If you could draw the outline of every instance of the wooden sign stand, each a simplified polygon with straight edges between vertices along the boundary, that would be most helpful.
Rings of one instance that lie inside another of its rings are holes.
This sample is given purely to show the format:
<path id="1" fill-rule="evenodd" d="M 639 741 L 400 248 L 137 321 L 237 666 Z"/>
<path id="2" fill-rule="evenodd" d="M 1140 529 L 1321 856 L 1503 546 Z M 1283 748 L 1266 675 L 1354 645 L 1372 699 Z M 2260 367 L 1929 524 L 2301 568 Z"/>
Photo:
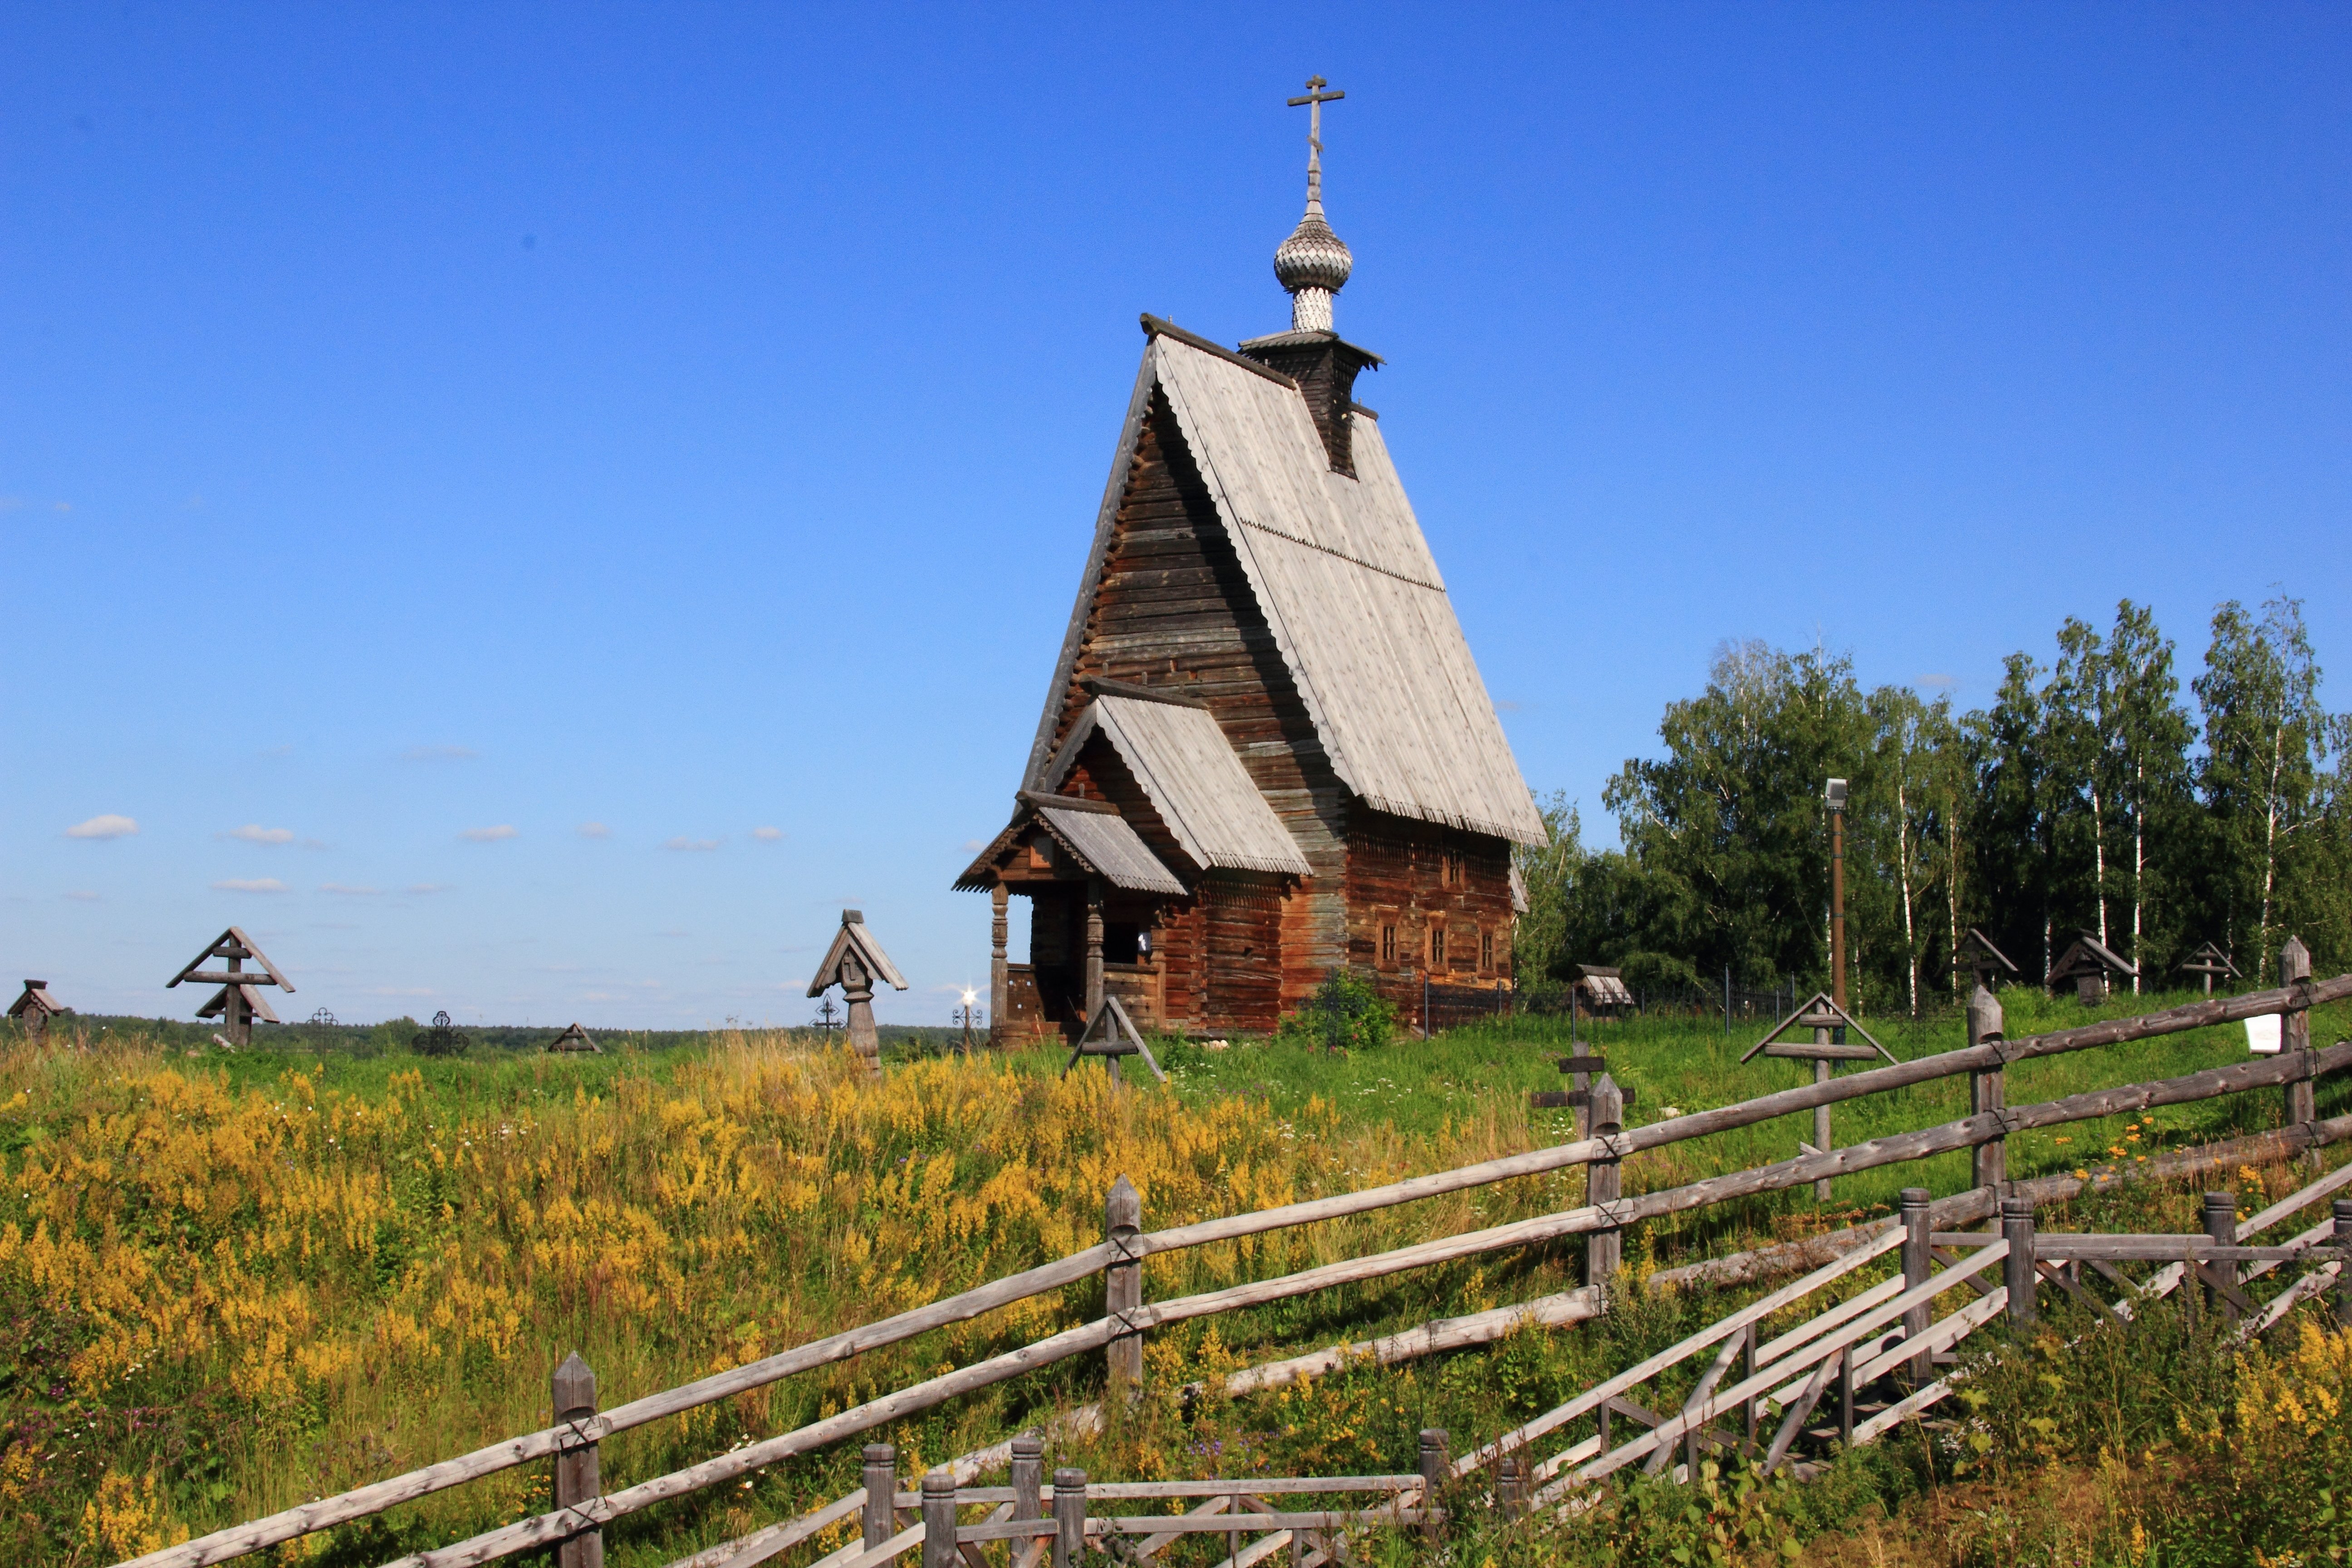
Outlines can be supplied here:
<path id="1" fill-rule="evenodd" d="M 1743 1064 L 1758 1055 L 1812 1061 L 1816 1084 L 1829 1081 L 1834 1061 L 1884 1058 L 1891 1064 L 1898 1061 L 1825 992 L 1816 992 L 1740 1058 Z M 1824 1152 L 1832 1147 L 1830 1106 L 1825 1104 L 1814 1108 L 1814 1143 L 1801 1143 L 1801 1152 Z M 1864 1047 L 1833 1042 L 1832 1032 L 1849 1029 L 1869 1043 Z M 1784 1041 L 1780 1036 L 1792 1028 L 1811 1028 L 1811 1041 Z M 1826 1202 L 1832 1195 L 1831 1179 L 1823 1178 L 1815 1183 L 1815 1198 Z"/>
<path id="2" fill-rule="evenodd" d="M 1103 1057 L 1115 1089 L 1122 1085 L 1120 1058 L 1139 1055 L 1159 1082 L 1166 1083 L 1166 1077 L 1118 996 L 1108 994 L 1082 1035 L 1061 1075 L 1064 1079 L 1086 1057 Z"/>
<path id="3" fill-rule="evenodd" d="M 250 1044 L 252 1020 L 257 1017 L 273 1024 L 279 1021 L 257 988 L 274 984 L 290 995 L 296 989 L 241 929 L 232 926 L 224 931 L 167 984 L 167 989 L 185 983 L 217 984 L 222 987 L 197 1013 L 198 1018 L 222 1017 L 226 1042 L 237 1048 Z M 225 960 L 225 972 L 202 972 L 205 962 L 215 958 Z M 259 963 L 261 972 L 244 971 L 241 966 L 248 959 Z"/>

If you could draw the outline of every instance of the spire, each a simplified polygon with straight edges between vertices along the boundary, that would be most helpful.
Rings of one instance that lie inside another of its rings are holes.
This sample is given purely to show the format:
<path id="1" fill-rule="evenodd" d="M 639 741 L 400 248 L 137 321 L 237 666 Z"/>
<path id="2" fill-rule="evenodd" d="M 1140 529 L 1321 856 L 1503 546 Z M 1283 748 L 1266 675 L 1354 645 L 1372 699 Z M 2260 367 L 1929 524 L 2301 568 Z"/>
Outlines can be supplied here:
<path id="1" fill-rule="evenodd" d="M 1292 331 L 1329 331 L 1333 330 L 1332 297 L 1347 281 L 1352 269 L 1352 254 L 1327 223 L 1322 204 L 1319 132 L 1321 105 L 1344 98 L 1343 91 L 1326 91 L 1326 80 L 1318 76 L 1308 79 L 1307 94 L 1287 100 L 1288 107 L 1309 106 L 1310 122 L 1307 205 L 1302 221 L 1276 250 L 1274 260 L 1276 279 L 1293 297 Z"/>

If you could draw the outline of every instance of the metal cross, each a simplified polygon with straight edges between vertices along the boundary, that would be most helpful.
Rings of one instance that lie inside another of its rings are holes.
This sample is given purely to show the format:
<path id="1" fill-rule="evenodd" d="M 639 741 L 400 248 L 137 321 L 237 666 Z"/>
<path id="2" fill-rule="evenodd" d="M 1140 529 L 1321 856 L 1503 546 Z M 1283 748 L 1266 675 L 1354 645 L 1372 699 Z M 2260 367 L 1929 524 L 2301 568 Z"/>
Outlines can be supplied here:
<path id="1" fill-rule="evenodd" d="M 1318 153 L 1322 150 L 1319 139 L 1320 110 L 1323 103 L 1341 100 L 1345 96 L 1342 90 L 1323 91 L 1328 84 L 1319 75 L 1307 79 L 1306 85 L 1309 90 L 1306 95 L 1288 99 L 1286 103 L 1291 107 L 1310 106 L 1310 147 Z"/>

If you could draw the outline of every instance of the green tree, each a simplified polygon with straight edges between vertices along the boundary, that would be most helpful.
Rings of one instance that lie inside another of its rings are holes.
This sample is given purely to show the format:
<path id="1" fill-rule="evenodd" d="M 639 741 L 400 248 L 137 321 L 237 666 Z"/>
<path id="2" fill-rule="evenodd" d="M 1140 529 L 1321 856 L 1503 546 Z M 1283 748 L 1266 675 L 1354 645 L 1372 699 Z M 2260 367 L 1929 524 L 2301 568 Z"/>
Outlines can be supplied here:
<path id="1" fill-rule="evenodd" d="M 2102 759 L 2117 819 L 2120 879 L 2119 893 L 2130 906 L 2129 955 L 2138 969 L 2133 990 L 2139 992 L 2160 952 L 2167 968 L 2192 943 L 2181 940 L 2180 866 L 2191 818 L 2189 749 L 2196 735 L 2189 715 L 2178 700 L 2179 686 L 2173 666 L 2174 644 L 2160 633 L 2150 611 L 2126 599 L 2119 602 L 2105 653 L 2108 721 Z M 2153 906 L 2158 897 L 2173 907 L 2159 912 Z M 2163 934 L 2150 942 L 2152 918 Z"/>
<path id="2" fill-rule="evenodd" d="M 1849 847 L 1849 941 L 1856 970 L 1864 969 L 1863 952 L 1887 952 L 1899 960 L 1893 975 L 1914 1017 L 1921 1011 L 1923 974 L 1930 953 L 1948 942 L 1949 927 L 1933 895 L 1951 879 L 1958 816 L 1967 806 L 1967 778 L 1948 699 L 1926 701 L 1912 688 L 1887 686 L 1872 692 L 1864 704 L 1870 726 L 1869 749 L 1851 798 L 1856 839 L 1871 852 L 1865 877 L 1856 879 L 1857 858 Z M 1854 898 L 1858 879 L 1864 899 Z"/>
<path id="3" fill-rule="evenodd" d="M 1659 727 L 1666 754 L 1655 760 L 1632 759 L 1604 790 L 1603 803 L 1617 815 L 1629 864 L 1600 889 L 1641 918 L 1628 938 L 1631 948 L 1676 956 L 1694 975 L 1713 975 L 1727 966 L 1750 983 L 1823 972 L 1826 948 L 1827 837 L 1822 792 L 1828 776 L 1851 774 L 1865 752 L 1866 714 L 1849 659 L 1817 649 L 1792 655 L 1750 641 L 1719 648 L 1702 695 L 1669 705 Z"/>
<path id="4" fill-rule="evenodd" d="M 2317 700 L 2321 677 L 2297 600 L 2284 595 L 2266 602 L 2258 619 L 2233 599 L 2216 608 L 2203 672 L 2191 683 L 2202 710 L 2207 750 L 2198 782 L 2213 840 L 2209 863 L 2209 911 L 2227 932 L 2242 968 L 2259 976 L 2271 974 L 2288 918 L 2318 923 L 2305 938 L 2339 951 L 2344 897 L 2344 751 L 2351 738 L 2342 719 L 2329 716 Z"/>

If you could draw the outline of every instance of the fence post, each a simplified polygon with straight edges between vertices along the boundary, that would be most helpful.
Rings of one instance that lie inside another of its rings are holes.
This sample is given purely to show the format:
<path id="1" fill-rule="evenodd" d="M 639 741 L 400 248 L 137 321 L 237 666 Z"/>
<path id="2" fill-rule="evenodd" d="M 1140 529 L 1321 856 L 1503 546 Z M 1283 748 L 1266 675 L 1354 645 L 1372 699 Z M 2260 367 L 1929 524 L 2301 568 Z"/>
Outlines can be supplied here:
<path id="1" fill-rule="evenodd" d="M 2333 1293 L 2336 1300 L 2336 1317 L 2340 1327 L 2352 1328 L 2352 1257 L 2338 1260 L 2338 1272 Z M 2352 1247 L 2352 1199 L 2339 1198 L 2334 1201 L 2332 1209 L 2334 1224 L 2332 1240 L 2338 1247 Z"/>
<path id="2" fill-rule="evenodd" d="M 1855 1347 L 1850 1343 L 1839 1352 L 1839 1435 L 1842 1447 L 1849 1447 L 1853 1446 L 1855 1409 Z"/>
<path id="3" fill-rule="evenodd" d="M 2003 1264 L 2007 1314 L 2012 1327 L 2030 1327 L 2036 1320 L 2035 1292 L 2037 1279 L 2034 1251 L 2034 1213 L 2031 1199 L 2005 1198 L 2000 1203 L 2001 1231 L 2010 1247 Z"/>
<path id="4" fill-rule="evenodd" d="M 555 1369 L 550 1384 L 555 1424 L 572 1428 L 566 1436 L 574 1438 L 597 1412 L 596 1379 L 589 1364 L 574 1351 Z M 592 1440 L 558 1447 L 553 1465 L 552 1502 L 557 1509 L 574 1508 L 601 1497 L 598 1447 Z M 591 1528 L 565 1541 L 558 1549 L 556 1568 L 603 1568 L 604 1558 L 601 1529 Z"/>
<path id="5" fill-rule="evenodd" d="M 1116 1258 L 1104 1268 L 1107 1315 L 1121 1319 L 1142 1306 L 1142 1264 L 1132 1249 L 1141 1232 L 1142 1211 L 1139 1194 L 1123 1173 L 1111 1187 L 1106 1202 L 1106 1238 Z M 1127 1331 L 1111 1338 L 1107 1348 L 1108 1380 L 1114 1389 L 1124 1387 L 1131 1394 L 1139 1389 L 1143 1372 L 1143 1346 L 1139 1331 Z"/>
<path id="6" fill-rule="evenodd" d="M 2001 1005 L 1989 989 L 1979 984 L 1967 1006 L 1968 1044 L 1970 1047 L 2003 1040 L 2004 1019 Z M 1991 1188 L 1997 1199 L 2007 1184 L 2005 1142 L 1999 1138 L 1976 1145 L 1972 1158 L 1972 1185 Z M 1971 1115 L 1980 1115 L 2005 1109 L 2004 1068 L 1999 1065 L 1971 1073 Z"/>
<path id="7" fill-rule="evenodd" d="M 1926 1284 L 1932 1268 L 1932 1196 L 1928 1189 L 1913 1187 L 1903 1189 L 1900 1195 L 1901 1215 L 1906 1231 L 1901 1258 L 1906 1291 Z M 1923 1302 L 1906 1311 L 1904 1321 L 1905 1338 L 1916 1346 L 1927 1334 L 1931 1320 L 1932 1303 Z M 1924 1350 L 1914 1354 L 1909 1363 L 1909 1373 L 1916 1387 L 1925 1387 L 1933 1378 L 1932 1355 Z"/>
<path id="8" fill-rule="evenodd" d="M 1622 1232 L 1612 1226 L 1589 1234 L 1587 1247 L 1586 1284 L 1606 1289 L 1611 1284 L 1622 1259 Z M 1612 1076 L 1603 1072 L 1590 1089 L 1591 1137 L 1612 1138 L 1622 1130 L 1622 1097 Z M 1621 1167 L 1613 1150 L 1609 1158 L 1593 1160 L 1587 1167 L 1587 1204 L 1602 1207 L 1614 1203 L 1621 1195 Z"/>
<path id="9" fill-rule="evenodd" d="M 880 1443 L 866 1445 L 863 1450 L 863 1479 L 866 1495 L 861 1512 L 863 1546 L 869 1551 L 885 1543 L 896 1533 L 895 1516 L 896 1475 L 894 1445 Z"/>
<path id="10" fill-rule="evenodd" d="M 922 1568 L 954 1568 L 961 1561 L 957 1540 L 957 1482 L 951 1470 L 944 1468 L 931 1470 L 924 1475 L 921 1491 L 921 1514 L 925 1531 L 922 1552 Z"/>
<path id="11" fill-rule="evenodd" d="M 1450 1478 L 1449 1438 L 1445 1428 L 1424 1428 L 1419 1434 L 1418 1469 L 1422 1479 L 1423 1531 L 1424 1539 L 1433 1542 L 1440 1538 L 1440 1525 L 1435 1516 Z"/>
<path id="12" fill-rule="evenodd" d="M 1497 1459 L 1495 1495 L 1496 1510 L 1503 1522 L 1507 1524 L 1525 1517 L 1528 1510 L 1527 1479 L 1522 1461 L 1517 1455 L 1506 1455 Z"/>
<path id="13" fill-rule="evenodd" d="M 1750 1394 L 1743 1403 L 1744 1435 L 1742 1451 L 1752 1457 L 1755 1451 L 1759 1413 L 1759 1395 Z M 1743 1345 L 1741 1363 L 1741 1382 L 1753 1381 L 1757 1372 L 1756 1354 L 1758 1348 L 1757 1326 L 1751 1322 L 1743 1331 Z"/>
<path id="14" fill-rule="evenodd" d="M 1051 1568 L 1083 1568 L 1086 1553 L 1086 1528 L 1087 1509 L 1086 1471 L 1076 1468 L 1057 1468 L 1054 1475 L 1053 1512 L 1055 1529 Z"/>
<path id="15" fill-rule="evenodd" d="M 2282 1047 L 2284 1052 L 2298 1053 L 2303 1075 L 2285 1086 L 2285 1125 L 2290 1129 L 2306 1128 L 2316 1120 L 2315 1088 L 2312 1079 L 2310 1017 L 2308 1011 L 2297 1010 L 2282 1016 Z M 2280 981 L 2283 987 L 2294 987 L 2310 981 L 2311 955 L 2297 936 L 2289 936 L 2280 954 Z M 2316 1163 L 2318 1156 L 2316 1144 L 2305 1152 L 2305 1163 Z"/>
<path id="16" fill-rule="evenodd" d="M 2234 1246 L 2236 1242 L 2237 1203 L 2235 1194 L 2229 1192 L 2208 1192 L 2204 1196 L 2202 1218 L 2205 1235 L 2222 1246 Z M 2238 1317 L 2236 1306 L 2208 1285 L 2205 1289 L 2208 1305 L 2219 1305 L 2225 1313 L 2225 1321 L 2235 1322 Z M 2203 1266 L 2219 1271 L 2226 1270 L 2223 1276 L 2233 1285 L 2237 1282 L 2238 1268 L 2234 1263 L 2209 1262 Z"/>
<path id="17" fill-rule="evenodd" d="M 1011 1485 L 1014 1494 L 1014 1510 L 1012 1517 L 1017 1520 L 1043 1520 L 1045 1516 L 1043 1495 L 1042 1441 L 1035 1437 L 1015 1437 L 1012 1447 Z"/>

